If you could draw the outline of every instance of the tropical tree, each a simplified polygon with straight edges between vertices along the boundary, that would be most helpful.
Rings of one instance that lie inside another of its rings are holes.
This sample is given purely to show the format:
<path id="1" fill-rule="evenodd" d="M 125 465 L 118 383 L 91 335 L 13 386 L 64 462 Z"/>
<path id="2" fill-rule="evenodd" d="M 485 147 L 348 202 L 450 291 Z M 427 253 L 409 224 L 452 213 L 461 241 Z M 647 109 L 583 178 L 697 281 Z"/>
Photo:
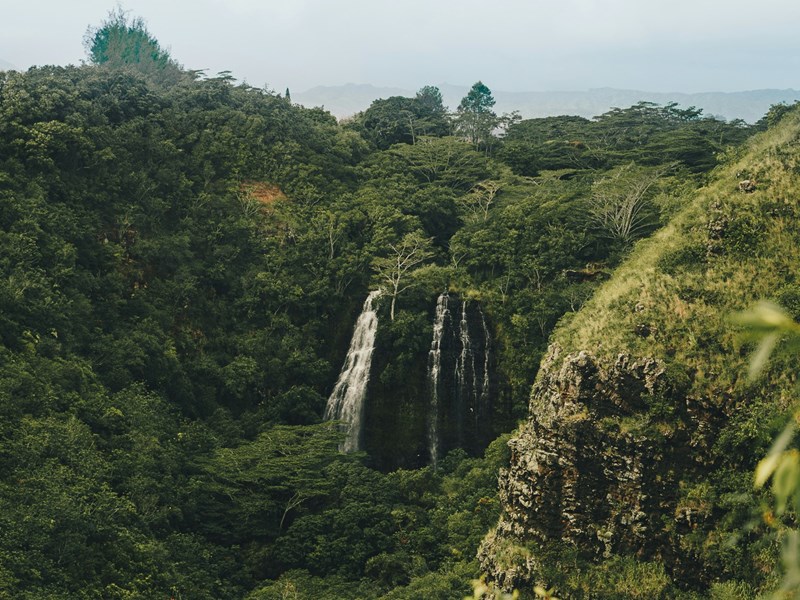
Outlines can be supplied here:
<path id="1" fill-rule="evenodd" d="M 656 224 L 657 218 L 649 192 L 662 176 L 675 167 L 675 163 L 655 168 L 638 167 L 635 163 L 629 163 L 612 171 L 605 177 L 594 184 L 589 207 L 589 216 L 592 223 L 609 237 L 627 244 Z"/>
<path id="2" fill-rule="evenodd" d="M 417 114 L 417 135 L 437 136 L 440 137 L 450 134 L 451 124 L 448 114 L 448 109 L 444 106 L 441 92 L 436 86 L 424 86 L 418 91 L 414 100 Z"/>
<path id="3" fill-rule="evenodd" d="M 132 68 L 150 75 L 163 76 L 168 73 L 167 81 L 181 74 L 180 65 L 172 59 L 168 51 L 162 48 L 154 36 L 149 32 L 143 19 L 139 17 L 130 18 L 120 7 L 110 12 L 106 20 L 98 28 L 89 27 L 84 37 L 84 44 L 90 63 L 115 68 Z"/>
<path id="4" fill-rule="evenodd" d="M 473 149 L 466 142 L 454 137 L 435 138 L 431 137 L 421 137 L 414 146 L 398 146 L 392 149 L 392 154 L 401 158 L 407 166 L 408 170 L 425 183 L 435 183 L 456 190 L 461 189 L 465 191 L 476 181 L 483 179 L 489 174 L 487 159 Z"/>
<path id="5" fill-rule="evenodd" d="M 501 190 L 503 186 L 503 182 L 495 180 L 485 180 L 476 184 L 468 194 L 462 197 L 461 204 L 472 214 L 482 218 L 484 222 L 488 219 L 489 209 L 494 202 L 498 194 Z"/>
<path id="6" fill-rule="evenodd" d="M 497 115 L 492 109 L 496 103 L 489 88 L 479 80 L 472 87 L 468 93 L 461 101 L 457 110 L 456 125 L 458 131 L 476 147 L 482 143 L 486 143 L 490 138 L 499 121 Z"/>
<path id="7" fill-rule="evenodd" d="M 451 128 L 447 110 L 443 105 L 441 93 L 435 86 L 425 86 L 418 91 L 415 97 L 395 96 L 373 101 L 369 108 L 355 116 L 352 124 L 380 149 L 386 149 L 395 144 L 401 143 L 414 144 L 423 136 L 432 136 L 441 137 L 449 134 Z"/>
<path id="8" fill-rule="evenodd" d="M 426 238 L 418 230 L 404 235 L 399 242 L 388 244 L 389 254 L 384 257 L 378 257 L 372 262 L 378 279 L 387 289 L 392 298 L 390 312 L 390 318 L 394 322 L 396 300 L 399 294 L 413 286 L 412 270 L 432 257 L 432 238 Z"/>
<path id="9" fill-rule="evenodd" d="M 393 96 L 388 98 L 375 100 L 364 113 L 357 117 L 367 138 L 371 140 L 379 149 L 386 149 L 397 143 L 413 143 L 417 134 L 415 126 L 416 116 L 415 112 L 414 99 L 402 96 Z"/>

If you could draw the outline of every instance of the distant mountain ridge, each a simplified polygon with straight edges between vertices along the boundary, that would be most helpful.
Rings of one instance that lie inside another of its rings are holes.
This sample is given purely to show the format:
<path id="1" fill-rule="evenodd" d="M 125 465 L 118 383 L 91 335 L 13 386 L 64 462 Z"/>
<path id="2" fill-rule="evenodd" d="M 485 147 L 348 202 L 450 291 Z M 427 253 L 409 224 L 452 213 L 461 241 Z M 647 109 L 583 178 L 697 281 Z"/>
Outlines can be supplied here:
<path id="1" fill-rule="evenodd" d="M 0 71 L 13 70 L 17 69 L 16 68 L 13 64 L 0 58 Z"/>
<path id="2" fill-rule="evenodd" d="M 569 114 L 589 118 L 603 113 L 614 107 L 628 107 L 640 101 L 648 101 L 660 104 L 675 102 L 685 107 L 694 106 L 703 109 L 705 114 L 722 117 L 729 120 L 739 118 L 751 123 L 761 118 L 772 104 L 800 100 L 800 91 L 792 89 L 768 89 L 734 92 L 704 92 L 700 93 L 654 92 L 609 88 L 599 88 L 580 91 L 526 92 L 510 92 L 492 90 L 497 103 L 494 109 L 499 113 L 517 110 L 526 118 L 552 116 Z M 367 84 L 348 84 L 340 86 L 320 86 L 292 95 L 294 101 L 308 107 L 323 106 L 338 118 L 345 118 L 367 108 L 373 100 L 393 96 L 414 96 L 416 91 L 391 87 L 378 87 Z M 444 84 L 438 86 L 442 93 L 445 104 L 453 110 L 468 91 L 467 87 Z"/>

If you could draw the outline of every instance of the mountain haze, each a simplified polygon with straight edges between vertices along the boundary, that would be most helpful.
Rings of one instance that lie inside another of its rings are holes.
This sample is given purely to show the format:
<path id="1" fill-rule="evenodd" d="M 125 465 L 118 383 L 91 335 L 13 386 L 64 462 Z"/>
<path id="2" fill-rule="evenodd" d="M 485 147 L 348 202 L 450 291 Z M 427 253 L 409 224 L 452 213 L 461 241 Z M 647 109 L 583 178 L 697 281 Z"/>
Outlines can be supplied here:
<path id="1" fill-rule="evenodd" d="M 703 92 L 699 93 L 655 92 L 610 88 L 598 88 L 582 91 L 553 91 L 519 92 L 493 91 L 496 102 L 495 108 L 498 113 L 518 110 L 525 119 L 569 114 L 589 118 L 603 113 L 614 107 L 630 106 L 640 101 L 647 101 L 662 104 L 673 102 L 685 107 L 694 106 L 703 109 L 705 114 L 719 116 L 729 120 L 740 119 L 752 123 L 760 119 L 771 105 L 781 103 L 790 103 L 800 99 L 800 91 L 793 89 L 768 89 L 734 92 Z M 346 118 L 369 107 L 372 100 L 394 96 L 414 97 L 415 91 L 398 88 L 349 83 L 341 86 L 319 86 L 291 96 L 293 100 L 307 107 L 322 106 L 338 118 Z M 453 110 L 470 89 L 464 86 L 444 84 L 439 86 L 445 104 Z"/>

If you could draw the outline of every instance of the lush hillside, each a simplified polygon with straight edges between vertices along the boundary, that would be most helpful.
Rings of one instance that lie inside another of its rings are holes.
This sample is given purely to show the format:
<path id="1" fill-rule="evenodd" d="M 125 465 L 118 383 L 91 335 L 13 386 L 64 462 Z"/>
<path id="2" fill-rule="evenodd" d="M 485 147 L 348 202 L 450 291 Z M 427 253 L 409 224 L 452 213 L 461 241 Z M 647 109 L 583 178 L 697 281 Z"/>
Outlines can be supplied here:
<path id="1" fill-rule="evenodd" d="M 87 37 L 89 65 L 0 73 L 0 492 L 0 598 L 385 598 L 460 597 L 479 573 L 475 548 L 499 515 L 495 473 L 509 458 L 504 436 L 526 412 L 528 395 L 552 330 L 564 314 L 578 312 L 640 239 L 651 235 L 683 207 L 721 155 L 748 137 L 754 129 L 669 105 L 639 104 L 588 120 L 569 117 L 518 121 L 495 115 L 491 91 L 479 81 L 450 115 L 437 88 L 425 87 L 415 97 L 380 101 L 344 125 L 322 110 L 308 110 L 271 91 L 234 84 L 228 72 L 210 78 L 180 66 L 137 21 L 119 11 Z M 378 323 L 356 453 L 338 452 L 348 425 L 323 420 L 364 299 L 375 288 L 384 290 L 375 310 Z M 675 253 L 669 268 L 689 270 L 761 249 L 756 214 L 738 224 L 731 209 L 719 205 L 722 254 Z M 439 302 L 446 291 L 453 307 L 441 356 L 448 373 L 434 394 L 430 378 Z M 750 203 L 778 189 L 764 169 Z"/>
<path id="2" fill-rule="evenodd" d="M 760 518 L 762 497 L 752 489 L 752 472 L 795 403 L 796 357 L 774 364 L 766 380 L 756 386 L 747 383 L 747 366 L 752 345 L 744 343 L 731 316 L 764 298 L 784 303 L 797 318 L 797 281 L 800 271 L 798 212 L 800 113 L 794 111 L 729 156 L 706 185 L 689 195 L 689 200 L 664 229 L 637 244 L 631 255 L 580 311 L 561 320 L 531 395 L 529 419 L 512 440 L 512 465 L 501 475 L 502 519 L 483 547 L 483 566 L 501 584 L 528 589 L 531 581 L 555 587 L 558 597 L 581 598 L 687 597 L 750 598 L 777 585 L 780 544 Z M 746 179 L 756 184 L 746 193 L 739 184 Z"/>

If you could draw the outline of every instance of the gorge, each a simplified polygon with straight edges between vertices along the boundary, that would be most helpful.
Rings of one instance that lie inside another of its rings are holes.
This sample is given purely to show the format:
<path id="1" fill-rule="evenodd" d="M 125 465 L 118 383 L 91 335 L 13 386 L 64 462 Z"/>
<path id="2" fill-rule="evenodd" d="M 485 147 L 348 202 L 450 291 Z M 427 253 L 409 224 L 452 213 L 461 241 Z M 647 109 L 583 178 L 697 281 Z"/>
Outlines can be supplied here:
<path id="1" fill-rule="evenodd" d="M 752 473 L 794 411 L 798 362 L 792 351 L 777 354 L 758 381 L 747 380 L 748 364 L 757 342 L 731 317 L 764 297 L 785 307 L 787 323 L 800 317 L 800 114 L 795 106 L 776 105 L 754 125 L 711 117 L 696 108 L 642 101 L 589 118 L 566 115 L 524 120 L 497 114 L 491 90 L 478 80 L 452 111 L 433 85 L 412 96 L 380 99 L 347 121 L 293 103 L 290 96 L 180 66 L 137 20 L 120 10 L 87 35 L 87 63 L 0 72 L 0 597 L 27 600 L 71 598 L 316 599 L 442 600 L 515 590 L 521 598 L 742 600 L 768 596 L 783 584 L 782 542 L 797 534 L 794 507 L 773 510 L 774 493 L 754 486 Z"/>

